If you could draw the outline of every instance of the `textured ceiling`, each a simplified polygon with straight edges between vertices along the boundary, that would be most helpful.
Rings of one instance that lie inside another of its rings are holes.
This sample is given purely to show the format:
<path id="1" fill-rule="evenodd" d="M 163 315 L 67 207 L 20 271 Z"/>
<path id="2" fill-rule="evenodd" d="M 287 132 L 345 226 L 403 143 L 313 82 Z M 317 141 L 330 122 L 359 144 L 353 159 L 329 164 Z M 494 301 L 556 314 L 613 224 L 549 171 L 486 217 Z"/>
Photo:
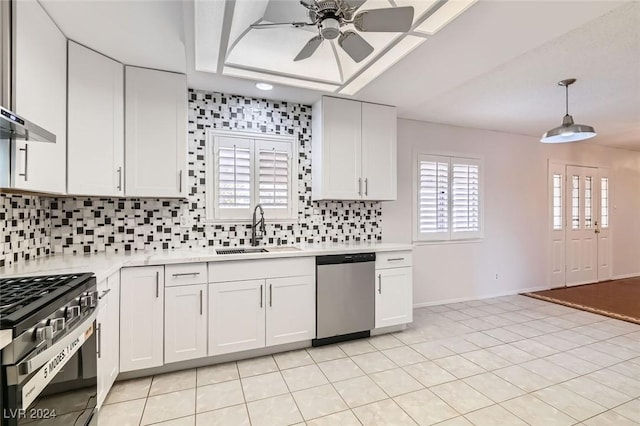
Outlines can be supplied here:
<path id="1" fill-rule="evenodd" d="M 570 92 L 570 111 L 577 122 L 595 126 L 599 136 L 588 142 L 640 150 L 640 3 L 628 1 L 480 1 L 357 92 L 355 98 L 398 106 L 401 117 L 529 135 L 538 137 L 546 130 L 559 124 L 563 114 L 563 91 L 555 85 L 558 80 L 570 77 L 579 79 Z M 196 71 L 195 11 L 194 0 L 130 1 L 41 0 L 42 4 L 67 36 L 127 64 L 187 72 L 189 87 L 299 102 L 310 104 L 322 95 L 322 89 L 310 90 L 277 83 L 271 92 L 259 92 L 253 84 L 258 77 L 247 73 L 241 78 Z M 277 9 L 278 3 L 261 0 L 235 0 L 235 7 L 254 7 L 262 2 L 268 6 L 254 13 L 278 14 L 291 9 Z M 230 38 L 238 36 L 239 29 L 226 28 Z M 211 7 L 219 7 L 220 1 L 205 2 Z M 403 6 L 404 0 L 395 0 L 395 4 Z M 209 58 L 210 63 L 217 63 L 217 58 Z M 222 22 L 224 17 L 219 15 L 216 22 Z"/>

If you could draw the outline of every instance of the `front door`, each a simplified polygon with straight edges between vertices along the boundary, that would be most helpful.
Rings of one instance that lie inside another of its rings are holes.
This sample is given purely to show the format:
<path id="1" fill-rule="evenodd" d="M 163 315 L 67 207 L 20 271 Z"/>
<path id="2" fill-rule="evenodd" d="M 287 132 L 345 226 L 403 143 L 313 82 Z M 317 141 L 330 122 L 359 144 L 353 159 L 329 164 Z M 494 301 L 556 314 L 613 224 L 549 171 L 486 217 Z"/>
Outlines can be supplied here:
<path id="1" fill-rule="evenodd" d="M 549 268 L 549 287 L 571 286 L 590 283 L 611 279 L 610 201 L 609 195 L 610 183 L 607 169 L 579 166 L 572 166 L 549 163 L 550 225 Z"/>

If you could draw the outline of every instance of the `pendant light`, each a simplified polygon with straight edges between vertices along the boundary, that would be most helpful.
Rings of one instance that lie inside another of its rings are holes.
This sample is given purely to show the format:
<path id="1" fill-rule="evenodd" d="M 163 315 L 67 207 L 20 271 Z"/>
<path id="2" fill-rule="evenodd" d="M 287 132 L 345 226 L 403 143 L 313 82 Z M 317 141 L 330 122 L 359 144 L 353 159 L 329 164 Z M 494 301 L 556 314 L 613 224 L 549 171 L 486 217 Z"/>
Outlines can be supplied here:
<path id="1" fill-rule="evenodd" d="M 566 113 L 563 119 L 561 126 L 552 129 L 546 132 L 541 138 L 541 142 L 546 143 L 562 143 L 579 141 L 591 138 L 597 135 L 593 127 L 581 124 L 575 124 L 572 116 L 568 112 L 568 88 L 571 84 L 575 83 L 576 79 L 566 79 L 558 82 L 558 85 L 565 87 L 566 97 Z"/>

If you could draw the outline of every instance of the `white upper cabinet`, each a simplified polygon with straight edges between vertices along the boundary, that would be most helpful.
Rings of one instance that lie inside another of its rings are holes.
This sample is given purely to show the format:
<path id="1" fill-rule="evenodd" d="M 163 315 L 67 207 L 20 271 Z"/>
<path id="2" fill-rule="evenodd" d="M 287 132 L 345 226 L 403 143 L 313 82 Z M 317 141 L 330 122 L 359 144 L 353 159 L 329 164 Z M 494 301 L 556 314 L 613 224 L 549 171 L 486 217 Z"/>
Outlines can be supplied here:
<path id="1" fill-rule="evenodd" d="M 56 143 L 15 141 L 13 164 L 14 187 L 20 189 L 56 193 L 66 193 L 66 159 L 67 63 L 67 39 L 36 0 L 13 1 L 14 13 L 14 106 L 15 112 L 56 135 Z"/>
<path id="2" fill-rule="evenodd" d="M 324 97 L 313 106 L 312 159 L 312 195 L 314 200 L 366 200 L 379 201 L 396 199 L 397 168 L 396 163 L 396 111 L 393 107 L 329 97 Z"/>
<path id="3" fill-rule="evenodd" d="M 395 107 L 375 104 L 362 103 L 362 174 L 364 182 L 363 198 L 369 200 L 395 200 L 397 196 L 396 148 L 397 122 Z"/>
<path id="4" fill-rule="evenodd" d="M 126 66 L 125 71 L 125 151 L 126 155 L 125 170 L 126 196 L 157 197 L 186 197 L 187 113 L 187 88 L 185 75 L 142 68 Z"/>
<path id="5" fill-rule="evenodd" d="M 361 117 L 361 103 L 337 98 L 323 97 L 321 101 L 313 106 L 312 133 L 312 190 L 314 199 L 353 200 L 361 198 L 362 179 L 361 174 L 361 142 L 362 138 Z"/>
<path id="6" fill-rule="evenodd" d="M 68 48 L 68 174 L 67 190 L 69 194 L 104 196 L 124 196 L 124 68 L 122 64 L 70 40 Z"/>

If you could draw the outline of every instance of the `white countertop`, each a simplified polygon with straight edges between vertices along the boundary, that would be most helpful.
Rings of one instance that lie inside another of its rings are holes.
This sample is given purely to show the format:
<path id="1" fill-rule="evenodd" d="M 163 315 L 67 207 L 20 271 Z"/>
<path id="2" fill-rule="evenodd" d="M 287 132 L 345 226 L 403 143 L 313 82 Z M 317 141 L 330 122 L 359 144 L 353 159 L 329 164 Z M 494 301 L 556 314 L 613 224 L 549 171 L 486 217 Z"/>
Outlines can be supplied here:
<path id="1" fill-rule="evenodd" d="M 379 252 L 412 250 L 413 246 L 409 244 L 391 243 L 360 243 L 346 244 L 324 243 L 322 244 L 306 244 L 296 245 L 300 250 L 283 251 L 230 255 L 216 255 L 216 249 L 229 248 L 234 247 L 219 247 L 147 251 L 118 254 L 109 254 L 105 253 L 69 255 L 54 255 L 0 268 L 0 277 L 17 276 L 93 272 L 99 282 L 123 267 L 172 264 L 179 263 L 225 261 L 296 257 L 302 257 L 361 252 Z"/>

